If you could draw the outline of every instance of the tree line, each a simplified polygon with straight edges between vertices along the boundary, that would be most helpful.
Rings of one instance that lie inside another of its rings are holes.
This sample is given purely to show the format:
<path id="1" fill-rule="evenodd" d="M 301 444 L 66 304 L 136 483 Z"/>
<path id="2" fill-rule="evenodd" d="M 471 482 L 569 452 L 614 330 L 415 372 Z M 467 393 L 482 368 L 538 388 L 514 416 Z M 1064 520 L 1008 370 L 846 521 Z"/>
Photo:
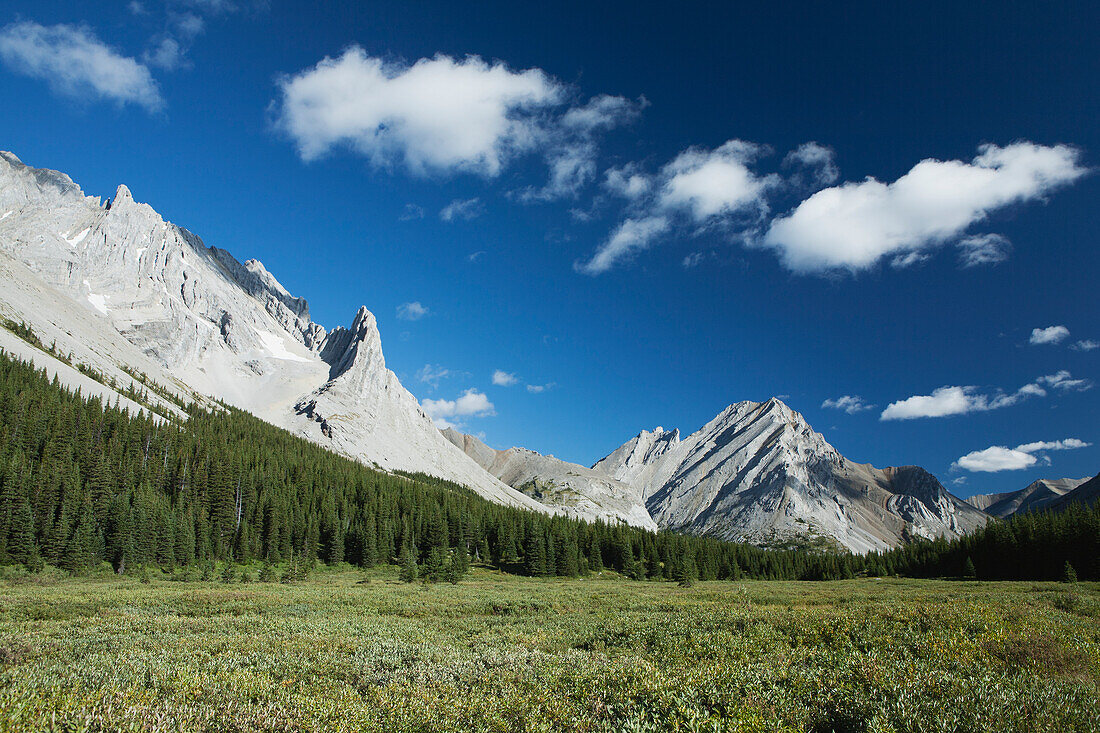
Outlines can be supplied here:
<path id="1" fill-rule="evenodd" d="M 529 576 L 577 576 L 609 569 L 639 580 L 788 579 L 821 580 L 851 578 L 858 574 L 961 575 L 969 558 L 982 578 L 1059 577 L 1069 559 L 1084 578 L 1096 577 L 1098 510 L 1074 510 L 1058 515 L 1031 515 L 990 525 L 987 529 L 955 541 L 918 542 L 886 553 L 858 556 L 801 549 L 769 550 L 745 544 L 542 514 L 494 504 L 458 484 L 422 474 L 383 472 L 342 457 L 232 407 L 187 406 L 187 421 L 172 421 L 148 412 L 135 413 L 68 389 L 31 365 L 0 352 L 0 564 L 55 565 L 80 574 L 108 564 L 120 574 L 151 565 L 165 569 L 209 567 L 214 563 L 350 563 L 364 568 L 385 562 L 401 567 L 401 575 L 454 581 L 474 562 Z"/>
<path id="2" fill-rule="evenodd" d="M 1070 502 L 1060 511 L 1032 512 L 992 521 L 983 528 L 955 540 L 937 539 L 914 542 L 887 552 L 868 555 L 864 560 L 866 572 L 875 575 L 903 575 L 913 577 L 959 577 L 986 580 L 1062 580 L 1067 579 L 1100 580 L 1100 503 L 1091 506 Z"/>
<path id="3" fill-rule="evenodd" d="M 494 504 L 458 484 L 422 474 L 388 474 L 342 457 L 236 409 L 188 406 L 189 419 L 177 423 L 149 413 L 135 413 L 68 389 L 29 364 L 0 353 L 0 564 L 53 564 L 80 574 L 108 562 L 118 573 L 153 564 L 167 570 L 201 563 L 304 560 L 369 566 L 387 562 L 440 578 L 462 571 L 471 562 L 489 564 L 510 572 L 535 576 L 576 576 L 610 568 L 638 580 L 851 578 L 858 560 L 796 551 L 771 552 L 749 545 L 546 515 Z"/>

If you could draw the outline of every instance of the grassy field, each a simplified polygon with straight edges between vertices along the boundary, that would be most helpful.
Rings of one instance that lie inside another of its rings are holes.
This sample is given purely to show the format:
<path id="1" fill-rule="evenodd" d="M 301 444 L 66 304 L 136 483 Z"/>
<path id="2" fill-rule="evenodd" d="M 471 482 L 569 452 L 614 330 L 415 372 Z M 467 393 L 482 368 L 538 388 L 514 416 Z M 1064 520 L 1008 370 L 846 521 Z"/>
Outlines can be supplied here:
<path id="1" fill-rule="evenodd" d="M 324 570 L 301 584 L 234 584 L 12 576 L 0 583 L 0 725 L 4 730 L 571 731 L 1097 731 L 1100 723 L 1100 584 L 938 582 L 885 579 L 823 583 L 791 582 L 700 583 L 691 588 L 606 577 L 561 581 L 517 578 L 478 568 L 458 586 L 399 583 L 394 570 Z"/>

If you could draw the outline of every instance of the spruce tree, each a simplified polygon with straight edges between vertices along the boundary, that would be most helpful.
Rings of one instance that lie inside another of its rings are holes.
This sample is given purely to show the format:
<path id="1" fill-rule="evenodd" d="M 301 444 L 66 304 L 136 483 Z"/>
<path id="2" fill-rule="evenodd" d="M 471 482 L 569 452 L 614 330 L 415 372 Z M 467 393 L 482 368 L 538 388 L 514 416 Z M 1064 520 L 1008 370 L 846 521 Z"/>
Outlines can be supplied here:
<path id="1" fill-rule="evenodd" d="M 400 560 L 400 566 L 399 577 L 403 582 L 410 583 L 414 582 L 418 576 L 418 569 L 416 559 L 410 547 L 411 542 L 403 542 Z"/>
<path id="2" fill-rule="evenodd" d="M 457 584 L 467 573 L 469 569 L 469 556 L 465 548 L 461 546 L 454 550 L 452 554 L 447 573 L 447 580 L 452 584 Z"/>
<path id="3" fill-rule="evenodd" d="M 698 577 L 698 569 L 694 557 L 694 553 L 688 550 L 683 555 L 677 569 L 675 580 L 683 587 L 689 587 L 693 586 Z"/>
<path id="4" fill-rule="evenodd" d="M 541 530 L 533 521 L 528 529 L 525 545 L 524 572 L 530 576 L 541 576 L 546 574 L 546 562 L 545 541 Z"/>
<path id="5" fill-rule="evenodd" d="M 977 573 L 975 565 L 971 557 L 968 556 L 965 561 L 962 573 L 964 578 L 969 579 L 976 579 Z"/>

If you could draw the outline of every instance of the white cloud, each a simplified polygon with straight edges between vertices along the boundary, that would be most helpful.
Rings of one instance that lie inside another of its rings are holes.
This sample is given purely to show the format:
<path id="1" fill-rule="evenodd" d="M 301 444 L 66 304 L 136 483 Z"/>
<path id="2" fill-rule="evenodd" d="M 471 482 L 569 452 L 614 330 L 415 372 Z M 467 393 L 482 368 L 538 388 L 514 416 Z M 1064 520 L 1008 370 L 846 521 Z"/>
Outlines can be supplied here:
<path id="1" fill-rule="evenodd" d="M 766 211 L 765 191 L 777 181 L 771 177 L 758 177 L 747 166 L 757 157 L 766 152 L 766 148 L 740 140 L 730 140 L 714 150 L 692 148 L 681 153 L 663 169 L 664 184 L 659 195 L 659 204 L 666 209 L 686 209 L 698 223 L 714 217 L 748 211 Z"/>
<path id="2" fill-rule="evenodd" d="M 546 155 L 546 160 L 549 170 L 549 181 L 541 188 L 527 188 L 518 193 L 519 200 L 525 203 L 540 201 L 549 201 L 565 197 L 576 197 L 583 186 L 595 177 L 597 148 L 593 142 L 577 142 L 553 147 Z"/>
<path id="3" fill-rule="evenodd" d="M 841 269 L 856 271 L 869 268 L 885 256 L 932 248 L 960 237 L 968 227 L 986 218 L 991 212 L 1011 204 L 1037 199 L 1085 174 L 1085 169 L 1078 164 L 1079 151 L 1065 145 L 1045 146 L 1020 141 L 1007 146 L 983 145 L 972 162 L 925 159 L 896 181 L 888 184 L 869 178 L 859 183 L 848 183 L 817 192 L 786 215 L 773 220 L 768 231 L 758 245 L 776 250 L 785 266 L 796 273 L 810 273 Z"/>
<path id="4" fill-rule="evenodd" d="M 821 406 L 823 408 L 842 410 L 849 414 L 855 414 L 862 411 L 873 409 L 875 405 L 866 403 L 859 395 L 845 395 L 838 398 L 832 399 L 826 399 Z"/>
<path id="5" fill-rule="evenodd" d="M 627 260 L 637 252 L 648 248 L 656 238 L 668 232 L 670 228 L 670 221 L 662 216 L 651 216 L 638 219 L 626 219 L 619 226 L 599 248 L 587 263 L 575 263 L 575 269 L 585 274 L 597 275 L 607 271 L 620 262 Z"/>
<path id="6" fill-rule="evenodd" d="M 634 254 L 651 246 L 657 237 L 672 230 L 674 224 L 689 224 L 699 229 L 748 222 L 757 224 L 767 211 L 766 192 L 781 182 L 776 175 L 758 176 L 748 167 L 751 162 L 769 151 L 766 147 L 739 140 L 730 140 L 715 149 L 689 148 L 663 167 L 658 175 L 650 177 L 640 172 L 634 164 L 607 171 L 603 186 L 610 192 L 627 199 L 629 214 L 599 247 L 588 262 L 575 264 L 576 271 L 591 275 L 598 275 L 627 260 Z"/>
<path id="7" fill-rule="evenodd" d="M 1033 345 L 1057 344 L 1066 339 L 1070 334 L 1068 328 L 1063 325 L 1056 325 L 1043 328 L 1033 328 L 1030 338 L 1029 343 Z"/>
<path id="8" fill-rule="evenodd" d="M 292 137 L 303 160 L 313 160 L 344 144 L 383 167 L 401 163 L 416 174 L 463 171 L 490 177 L 499 174 L 509 157 L 534 145 L 538 135 L 537 112 L 558 103 L 564 93 L 561 85 L 537 68 L 516 73 L 500 62 L 491 64 L 475 56 L 457 59 L 444 55 L 421 59 L 409 66 L 368 56 L 362 48 L 353 45 L 337 58 L 326 57 L 316 65 L 279 81 L 278 125 Z"/>
<path id="9" fill-rule="evenodd" d="M 177 40 L 169 36 L 161 39 L 154 47 L 143 54 L 143 60 L 148 64 L 169 71 L 178 69 L 186 64 L 184 49 Z"/>
<path id="10" fill-rule="evenodd" d="M 705 257 L 704 252 L 693 252 L 684 257 L 681 263 L 683 268 L 690 269 L 699 265 Z"/>
<path id="11" fill-rule="evenodd" d="M 518 381 L 517 376 L 513 373 L 509 373 L 499 369 L 494 371 L 492 378 L 492 384 L 499 386 L 510 386 L 515 385 Z"/>
<path id="12" fill-rule="evenodd" d="M 605 174 L 604 187 L 610 192 L 618 196 L 632 200 L 638 199 L 650 191 L 652 184 L 651 178 L 640 171 L 637 165 L 632 163 L 622 167 L 609 169 Z"/>
<path id="13" fill-rule="evenodd" d="M 1029 453 L 1000 446 L 993 446 L 986 449 L 972 452 L 959 458 L 954 466 L 973 472 L 994 472 L 1006 470 L 1020 470 L 1028 468 L 1037 462 L 1037 458 Z"/>
<path id="14" fill-rule="evenodd" d="M 917 395 L 889 404 L 880 416 L 880 420 L 901 420 L 942 417 L 995 410 L 1014 405 L 1027 398 L 1045 396 L 1046 392 L 1038 384 L 1029 383 L 1013 393 L 1005 393 L 1000 391 L 990 394 L 982 394 L 974 386 L 945 386 L 932 391 L 932 395 Z"/>
<path id="15" fill-rule="evenodd" d="M 995 472 L 1007 470 L 1022 470 L 1035 465 L 1039 459 L 1034 454 L 1041 451 L 1078 449 L 1092 445 L 1075 437 L 1059 441 L 1042 441 L 1025 444 L 1012 448 L 1001 446 L 992 446 L 986 449 L 972 452 L 959 458 L 951 468 L 956 469 L 960 468 L 972 472 Z"/>
<path id="16" fill-rule="evenodd" d="M 1064 391 L 1085 391 L 1092 388 L 1093 384 L 1089 379 L 1074 379 L 1069 371 L 1065 370 L 1061 370 L 1054 374 L 1039 377 L 1036 381 L 1047 386 Z"/>
<path id="17" fill-rule="evenodd" d="M 127 6 L 129 11 L 136 16 L 146 15 L 148 12 L 142 3 L 137 0 L 131 0 Z"/>
<path id="18" fill-rule="evenodd" d="M 784 166 L 796 166 L 808 170 L 813 178 L 813 183 L 820 186 L 833 184 L 839 177 L 839 171 L 835 163 L 835 155 L 832 149 L 811 141 L 802 144 L 796 149 L 786 155 L 783 162 Z"/>
<path id="19" fill-rule="evenodd" d="M 531 384 L 526 385 L 526 390 L 530 393 L 534 394 L 538 394 L 550 389 L 555 386 L 555 383 L 549 383 L 541 385 Z"/>
<path id="20" fill-rule="evenodd" d="M 481 215 L 484 211 L 484 207 L 478 197 L 468 199 L 458 199 L 454 200 L 440 211 L 440 218 L 446 222 L 451 222 L 458 219 L 471 220 Z"/>
<path id="21" fill-rule="evenodd" d="M 980 395 L 974 395 L 975 387 L 947 386 L 934 390 L 931 395 L 917 395 L 890 404 L 881 414 L 881 420 L 899 420 L 929 417 L 940 417 L 967 413 L 975 410 L 980 402 Z"/>
<path id="22" fill-rule="evenodd" d="M 1084 340 L 1079 340 L 1069 348 L 1078 351 L 1089 351 L 1100 348 L 1100 342 L 1089 339 Z"/>
<path id="23" fill-rule="evenodd" d="M 1091 444 L 1076 438 L 1068 438 L 1064 440 L 1054 441 L 1039 441 L 1021 445 L 1016 448 L 1017 450 L 1029 453 L 1045 450 L 1068 450 L 1088 447 Z"/>
<path id="24" fill-rule="evenodd" d="M 495 416 L 495 408 L 486 395 L 472 388 L 466 390 L 457 400 L 438 400 L 424 399 L 421 404 L 424 410 L 438 427 L 445 429 L 458 426 L 458 422 L 452 421 L 455 418 Z"/>
<path id="25" fill-rule="evenodd" d="M 135 104 L 149 111 L 158 111 L 164 107 L 164 101 L 149 68 L 132 58 L 122 55 L 98 39 L 91 29 L 69 25 L 43 26 L 27 20 L 9 25 L 0 30 L 0 60 L 18 73 L 46 81 L 55 93 L 78 99 L 105 99 L 121 104 Z"/>
<path id="26" fill-rule="evenodd" d="M 482 250 L 470 253 L 466 258 L 467 260 L 472 263 L 477 261 L 480 257 L 486 254 L 486 251 Z"/>
<path id="27" fill-rule="evenodd" d="M 423 207 L 408 202 L 404 207 L 401 214 L 398 216 L 399 221 L 411 221 L 421 219 L 426 215 Z"/>
<path id="28" fill-rule="evenodd" d="M 186 13 L 173 16 L 173 22 L 179 34 L 186 38 L 192 39 L 204 31 L 205 25 L 204 20 L 199 16 L 192 13 Z"/>
<path id="29" fill-rule="evenodd" d="M 583 187 L 596 177 L 596 161 L 598 153 L 597 138 L 600 133 L 634 121 L 647 103 L 644 98 L 634 101 L 620 96 L 598 95 L 584 105 L 572 107 L 559 117 L 546 119 L 539 129 L 540 144 L 544 149 L 544 155 L 549 171 L 548 182 L 541 188 L 529 187 L 514 194 L 521 202 L 549 201 L 569 197 L 576 198 Z"/>
<path id="30" fill-rule="evenodd" d="M 623 97 L 603 94 L 592 98 L 585 105 L 572 108 L 562 115 L 561 126 L 567 129 L 578 131 L 585 134 L 601 130 L 608 130 L 635 121 L 644 107 L 648 105 L 648 101 L 643 97 L 636 101 Z"/>
<path id="31" fill-rule="evenodd" d="M 429 384 L 433 389 L 438 386 L 440 381 L 450 376 L 450 370 L 438 365 L 425 364 L 416 374 L 417 378 L 420 382 Z"/>
<path id="32" fill-rule="evenodd" d="M 418 301 L 403 303 L 397 309 L 396 314 L 399 319 L 411 321 L 416 321 L 428 315 L 430 311 Z"/>
<path id="33" fill-rule="evenodd" d="M 921 252 L 909 252 L 897 255 L 891 259 L 890 266 L 895 269 L 905 269 L 922 263 L 926 261 L 930 258 L 929 254 Z"/>
<path id="34" fill-rule="evenodd" d="M 960 266 L 967 268 L 990 264 L 997 264 L 1008 259 L 1011 248 L 1011 242 L 1000 234 L 988 233 L 966 237 L 958 242 Z"/>

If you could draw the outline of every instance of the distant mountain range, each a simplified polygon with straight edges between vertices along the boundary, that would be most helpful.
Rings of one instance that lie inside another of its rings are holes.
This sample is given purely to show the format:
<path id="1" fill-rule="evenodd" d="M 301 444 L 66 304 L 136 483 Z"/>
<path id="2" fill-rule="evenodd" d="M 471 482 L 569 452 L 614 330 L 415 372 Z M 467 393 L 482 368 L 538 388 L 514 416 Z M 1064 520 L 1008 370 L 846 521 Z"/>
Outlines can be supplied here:
<path id="1" fill-rule="evenodd" d="M 1095 502 L 1100 481 L 1087 478 L 1076 479 L 1038 480 L 1022 489 L 1012 492 L 976 495 L 966 499 L 968 503 L 992 516 L 1003 519 L 1017 514 L 1045 510 L 1057 510 L 1073 503 L 1085 503 L 1090 505 Z"/>
<path id="2" fill-rule="evenodd" d="M 847 460 L 807 424 L 803 417 L 776 398 L 762 403 L 742 402 L 729 406 L 699 430 L 682 439 L 678 430 L 643 431 L 589 469 L 518 448 L 496 452 L 471 438 L 449 431 L 447 436 L 502 481 L 553 504 L 590 505 L 629 519 L 632 524 L 778 546 L 807 543 L 862 552 L 885 549 L 918 537 L 959 536 L 984 525 L 988 515 L 950 494 L 931 474 L 916 466 L 881 469 Z"/>
<path id="3" fill-rule="evenodd" d="M 310 320 L 308 302 L 290 294 L 258 260 L 238 261 L 226 250 L 205 246 L 199 236 L 166 221 L 121 185 L 110 202 L 87 196 L 65 173 L 26 166 L 12 153 L 0 153 L 0 317 L 28 324 L 44 344 L 103 375 L 95 389 L 118 400 L 137 373 L 185 400 L 222 400 L 346 456 L 389 470 L 419 471 L 459 482 L 492 501 L 542 512 L 775 545 L 808 543 L 863 552 L 892 547 L 918 537 L 959 536 L 985 524 L 990 515 L 1069 495 L 1066 482 L 1045 482 L 1017 501 L 1016 494 L 962 501 L 949 493 L 934 476 L 915 466 L 880 469 L 846 459 L 781 400 L 736 403 L 685 439 L 675 430 L 643 431 L 590 468 L 520 448 L 498 451 L 452 429 L 440 432 L 386 364 L 374 315 L 361 307 L 348 327 L 326 328 Z M 69 385 L 89 389 L 87 376 L 0 328 L 0 347 L 49 369 Z M 153 395 L 165 410 L 183 416 L 169 401 Z"/>

